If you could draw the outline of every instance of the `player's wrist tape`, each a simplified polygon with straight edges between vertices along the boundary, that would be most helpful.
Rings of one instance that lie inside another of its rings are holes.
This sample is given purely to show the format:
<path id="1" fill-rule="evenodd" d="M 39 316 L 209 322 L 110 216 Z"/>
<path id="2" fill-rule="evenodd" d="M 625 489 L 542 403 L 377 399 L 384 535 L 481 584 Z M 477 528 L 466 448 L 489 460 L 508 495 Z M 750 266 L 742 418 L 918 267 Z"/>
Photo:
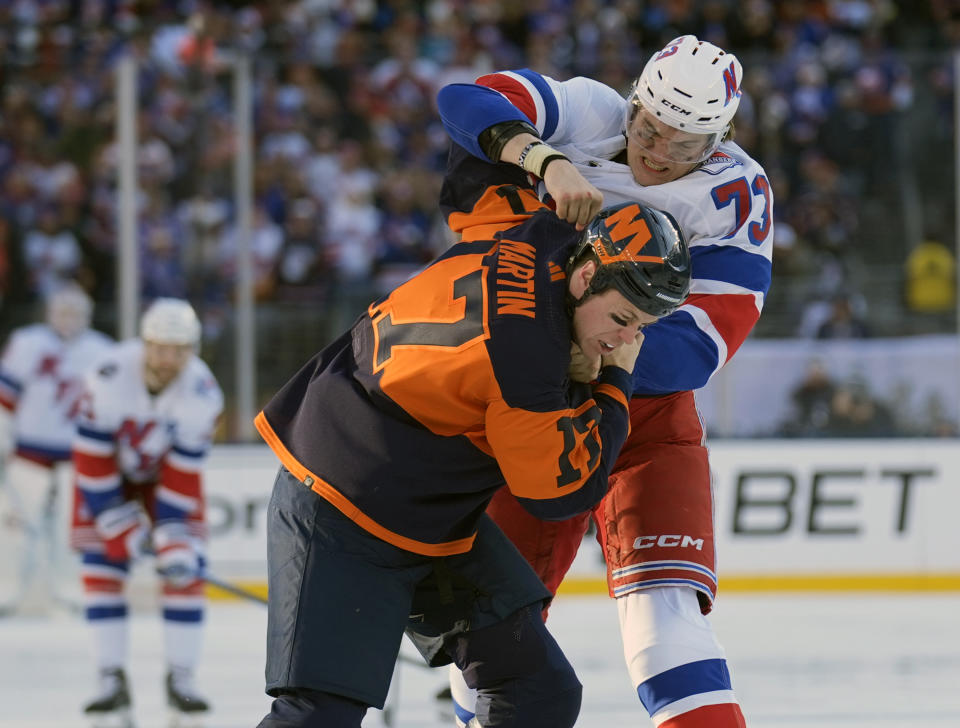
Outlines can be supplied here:
<path id="1" fill-rule="evenodd" d="M 519 156 L 518 163 L 524 170 L 542 179 L 549 164 L 560 159 L 567 160 L 566 156 L 539 140 L 535 140 L 524 147 Z"/>

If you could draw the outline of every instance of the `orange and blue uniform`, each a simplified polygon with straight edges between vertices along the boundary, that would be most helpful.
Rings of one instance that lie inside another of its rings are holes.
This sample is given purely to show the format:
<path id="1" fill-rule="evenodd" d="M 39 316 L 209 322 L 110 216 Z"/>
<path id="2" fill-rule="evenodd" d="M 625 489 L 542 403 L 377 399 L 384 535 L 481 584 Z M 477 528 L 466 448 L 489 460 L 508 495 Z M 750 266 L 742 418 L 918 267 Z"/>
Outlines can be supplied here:
<path id="1" fill-rule="evenodd" d="M 617 367 L 605 367 L 594 385 L 572 385 L 568 377 L 571 337 L 564 266 L 578 235 L 570 225 L 557 219 L 532 193 L 507 186 L 488 189 L 456 226 L 470 233 L 422 272 L 370 306 L 353 328 L 311 359 L 267 404 L 255 424 L 288 471 L 368 532 L 402 549 L 432 557 L 469 552 L 479 517 L 496 490 L 505 484 L 531 514 L 547 519 L 562 519 L 587 510 L 605 494 L 610 470 L 628 432 L 629 373 Z"/>
<path id="2" fill-rule="evenodd" d="M 574 671 L 539 616 L 550 594 L 526 561 L 485 512 L 494 493 L 506 486 L 521 506 L 540 519 L 564 519 L 591 509 L 607 493 L 609 473 L 629 430 L 630 372 L 615 366 L 604 367 L 593 385 L 572 383 L 568 376 L 572 338 L 571 308 L 565 266 L 581 235 L 557 217 L 529 191 L 505 184 L 479 190 L 470 210 L 450 222 L 464 238 L 420 273 L 368 307 L 352 328 L 307 362 L 268 403 L 256 419 L 258 430 L 282 462 L 268 510 L 269 593 L 266 689 L 275 699 L 259 728 L 334 724 L 359 727 L 366 706 L 383 706 L 404 630 L 432 666 L 454 662 L 478 695 L 476 714 L 490 728 L 572 727 L 579 713 L 581 688 Z"/>

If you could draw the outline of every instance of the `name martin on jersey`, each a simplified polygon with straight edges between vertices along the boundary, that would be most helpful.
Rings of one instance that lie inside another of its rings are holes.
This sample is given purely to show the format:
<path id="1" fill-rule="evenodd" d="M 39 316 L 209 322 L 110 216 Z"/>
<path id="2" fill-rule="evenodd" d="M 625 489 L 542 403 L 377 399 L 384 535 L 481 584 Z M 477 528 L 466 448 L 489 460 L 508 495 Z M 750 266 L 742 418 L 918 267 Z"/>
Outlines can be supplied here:
<path id="1" fill-rule="evenodd" d="M 535 248 L 527 243 L 504 239 L 499 242 L 496 286 L 497 315 L 517 315 L 535 319 Z"/>

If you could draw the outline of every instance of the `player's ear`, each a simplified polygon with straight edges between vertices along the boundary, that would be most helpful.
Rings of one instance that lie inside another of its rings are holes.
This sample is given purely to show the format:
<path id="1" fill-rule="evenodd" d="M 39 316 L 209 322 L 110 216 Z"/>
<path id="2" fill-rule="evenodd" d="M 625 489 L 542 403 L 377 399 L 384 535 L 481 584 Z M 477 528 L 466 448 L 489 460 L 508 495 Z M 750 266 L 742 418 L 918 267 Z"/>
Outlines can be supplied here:
<path id="1" fill-rule="evenodd" d="M 570 275 L 569 288 L 571 294 L 575 299 L 579 300 L 587 289 L 596 271 L 597 262 L 593 260 L 587 259 L 573 270 Z"/>

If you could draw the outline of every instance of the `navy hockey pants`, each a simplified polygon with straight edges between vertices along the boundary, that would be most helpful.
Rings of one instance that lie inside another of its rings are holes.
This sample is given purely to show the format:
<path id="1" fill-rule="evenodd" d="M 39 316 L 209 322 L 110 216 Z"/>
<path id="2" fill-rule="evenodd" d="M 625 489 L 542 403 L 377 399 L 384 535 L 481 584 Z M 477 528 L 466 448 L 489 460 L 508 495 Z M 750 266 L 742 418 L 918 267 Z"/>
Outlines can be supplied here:
<path id="1" fill-rule="evenodd" d="M 267 692 L 275 698 L 270 714 L 260 724 L 260 728 L 358 728 L 368 705 L 382 708 L 404 630 L 431 666 L 455 662 L 478 693 L 477 713 L 483 725 L 500 728 L 566 728 L 573 725 L 580 710 L 581 687 L 570 664 L 540 618 L 540 610 L 549 593 L 503 533 L 484 515 L 473 547 L 469 553 L 436 559 L 404 551 L 370 535 L 282 468 L 277 479 L 268 512 L 269 599 L 267 649 Z"/>

